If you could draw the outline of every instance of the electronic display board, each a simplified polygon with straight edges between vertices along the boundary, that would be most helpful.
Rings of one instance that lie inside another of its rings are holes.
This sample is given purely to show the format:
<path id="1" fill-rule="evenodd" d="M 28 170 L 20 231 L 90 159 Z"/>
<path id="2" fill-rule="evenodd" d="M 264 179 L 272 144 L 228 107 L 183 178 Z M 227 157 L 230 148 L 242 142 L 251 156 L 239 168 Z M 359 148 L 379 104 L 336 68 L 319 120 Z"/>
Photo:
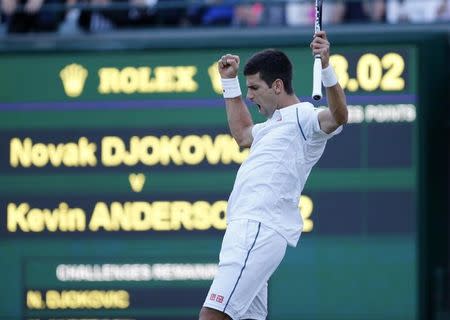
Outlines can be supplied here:
<path id="1" fill-rule="evenodd" d="M 0 62 L 0 208 L 1 212 L 0 231 L 0 309 L 4 318 L 43 319 L 196 319 L 217 267 L 219 249 L 224 230 L 227 201 L 238 168 L 248 155 L 249 149 L 240 149 L 229 134 L 219 80 L 215 62 L 225 52 L 215 49 L 153 49 L 122 51 L 3 53 Z M 381 46 L 374 45 L 334 45 L 331 62 L 347 95 L 349 123 L 340 135 L 330 140 L 324 155 L 312 172 L 299 203 L 305 229 L 297 248 L 288 249 L 285 259 L 269 283 L 269 319 L 415 319 L 417 310 L 417 153 L 417 49 L 412 45 Z M 310 101 L 312 61 L 309 46 L 282 46 L 294 63 L 294 87 L 302 100 Z M 260 47 L 233 49 L 244 61 Z M 265 120 L 250 106 L 255 122 Z M 245 80 L 241 74 L 241 87 L 245 89 Z M 315 105 L 324 106 L 324 100 Z"/>

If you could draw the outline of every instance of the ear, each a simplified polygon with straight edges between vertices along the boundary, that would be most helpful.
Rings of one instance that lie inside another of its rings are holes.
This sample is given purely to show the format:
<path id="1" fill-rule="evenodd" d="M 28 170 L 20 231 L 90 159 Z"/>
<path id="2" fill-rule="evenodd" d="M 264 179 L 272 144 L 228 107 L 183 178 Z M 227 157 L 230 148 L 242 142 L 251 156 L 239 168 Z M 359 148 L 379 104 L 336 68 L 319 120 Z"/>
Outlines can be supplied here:
<path id="1" fill-rule="evenodd" d="M 276 94 L 281 94 L 284 89 L 284 85 L 282 80 L 281 79 L 277 79 L 273 82 L 272 87 L 274 90 Z"/>

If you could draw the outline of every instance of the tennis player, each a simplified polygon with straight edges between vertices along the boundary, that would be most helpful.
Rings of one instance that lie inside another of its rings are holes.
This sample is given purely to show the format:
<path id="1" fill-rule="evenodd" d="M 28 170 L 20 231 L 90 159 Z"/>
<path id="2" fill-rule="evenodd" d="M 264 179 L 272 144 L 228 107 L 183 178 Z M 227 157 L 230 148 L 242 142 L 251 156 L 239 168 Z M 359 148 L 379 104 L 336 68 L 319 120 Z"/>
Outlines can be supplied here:
<path id="1" fill-rule="evenodd" d="M 250 154 L 239 169 L 232 192 L 229 198 L 227 212 L 227 229 L 225 233 L 220 254 L 218 271 L 208 293 L 200 313 L 200 320 L 233 319 L 265 319 L 267 315 L 267 282 L 284 257 L 287 245 L 295 247 L 302 231 L 303 224 L 298 208 L 299 198 L 313 165 L 318 161 L 324 151 L 327 140 L 340 132 L 348 117 L 345 95 L 329 62 L 330 45 L 325 32 L 320 30 L 315 36 L 311 44 L 313 54 L 320 54 L 322 61 L 322 81 L 327 93 L 328 108 L 320 111 L 307 102 L 301 102 L 294 92 L 292 86 L 292 66 L 288 57 L 281 51 L 269 49 L 254 54 L 244 67 L 247 89 L 247 97 L 267 119 L 264 123 L 254 124 L 242 96 L 237 77 L 240 59 L 237 55 L 227 54 L 221 57 L 218 63 L 219 72 L 221 76 L 229 126 L 233 136 L 240 146 L 250 147 Z"/>

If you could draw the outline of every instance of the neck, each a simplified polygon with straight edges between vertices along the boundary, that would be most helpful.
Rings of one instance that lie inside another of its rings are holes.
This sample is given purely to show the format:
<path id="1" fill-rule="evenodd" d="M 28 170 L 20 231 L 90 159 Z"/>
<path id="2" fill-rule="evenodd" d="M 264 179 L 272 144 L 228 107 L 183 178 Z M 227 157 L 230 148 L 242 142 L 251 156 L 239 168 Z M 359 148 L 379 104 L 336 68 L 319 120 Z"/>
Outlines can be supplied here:
<path id="1" fill-rule="evenodd" d="M 290 95 L 286 95 L 282 100 L 281 98 L 276 109 L 280 109 L 296 104 L 300 102 L 300 99 L 294 94 Z"/>

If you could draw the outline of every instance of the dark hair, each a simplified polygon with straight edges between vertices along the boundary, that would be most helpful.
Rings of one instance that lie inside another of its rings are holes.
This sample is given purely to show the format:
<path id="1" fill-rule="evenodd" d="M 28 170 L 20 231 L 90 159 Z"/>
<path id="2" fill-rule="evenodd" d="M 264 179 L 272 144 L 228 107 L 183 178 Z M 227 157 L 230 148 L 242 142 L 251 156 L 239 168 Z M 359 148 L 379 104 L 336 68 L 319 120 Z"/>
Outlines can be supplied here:
<path id="1" fill-rule="evenodd" d="M 285 90 L 287 94 L 293 94 L 292 81 L 292 65 L 288 57 L 281 51 L 274 49 L 266 49 L 255 54 L 249 59 L 244 68 L 244 76 L 253 75 L 259 72 L 262 80 L 270 87 L 276 79 L 281 79 L 283 82 Z"/>

